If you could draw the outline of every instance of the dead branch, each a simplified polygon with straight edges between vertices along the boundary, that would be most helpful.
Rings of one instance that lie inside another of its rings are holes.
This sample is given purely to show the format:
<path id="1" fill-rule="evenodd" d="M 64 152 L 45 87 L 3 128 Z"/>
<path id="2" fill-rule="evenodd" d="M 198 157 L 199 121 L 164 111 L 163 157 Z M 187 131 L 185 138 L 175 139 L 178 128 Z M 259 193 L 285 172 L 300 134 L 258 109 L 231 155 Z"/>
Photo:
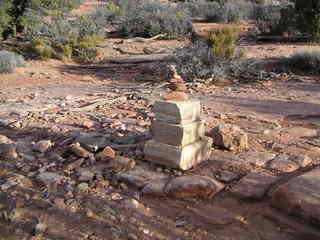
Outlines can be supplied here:
<path id="1" fill-rule="evenodd" d="M 149 38 L 147 38 L 137 37 L 129 39 L 126 39 L 121 42 L 121 43 L 125 43 L 140 42 L 150 42 L 158 39 L 167 36 L 167 34 L 160 34 L 153 37 Z"/>
<path id="2" fill-rule="evenodd" d="M 132 57 L 119 58 L 115 58 L 107 60 L 108 63 L 121 64 L 136 64 L 143 63 L 158 62 L 169 61 L 173 59 L 173 55 L 163 54 L 156 54 L 154 55 L 140 55 Z"/>

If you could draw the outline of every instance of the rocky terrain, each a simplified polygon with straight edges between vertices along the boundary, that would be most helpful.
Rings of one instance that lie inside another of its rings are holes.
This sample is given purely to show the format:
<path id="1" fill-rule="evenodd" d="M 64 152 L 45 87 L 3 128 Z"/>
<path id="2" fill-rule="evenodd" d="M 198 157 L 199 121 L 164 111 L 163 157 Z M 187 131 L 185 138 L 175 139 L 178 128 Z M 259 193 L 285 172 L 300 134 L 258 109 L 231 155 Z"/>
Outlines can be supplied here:
<path id="1" fill-rule="evenodd" d="M 202 117 L 206 124 L 206 134 L 216 139 L 222 134 L 224 140 L 216 142 L 209 160 L 187 171 L 171 169 L 145 161 L 143 151 L 144 142 L 152 137 L 149 130 L 153 117 L 152 108 L 154 101 L 167 91 L 162 83 L 137 79 L 141 76 L 141 66 L 128 66 L 124 73 L 128 76 L 130 68 L 136 80 L 129 79 L 104 81 L 96 78 L 89 71 L 78 80 L 50 82 L 56 75 L 44 74 L 49 80 L 33 86 L 9 87 L 2 89 L 0 111 L 1 190 L 0 199 L 2 239 L 236 239 L 268 239 L 319 239 L 320 233 L 317 229 L 320 218 L 318 207 L 320 203 L 318 181 L 320 173 L 317 167 L 319 163 L 318 111 L 319 85 L 314 79 L 299 77 L 284 79 L 279 78 L 254 84 L 207 85 L 199 84 L 189 86 L 192 97 L 202 99 Z M 240 135 L 247 135 L 247 147 L 238 151 L 237 142 L 232 140 Z M 102 68 L 97 72 L 108 75 L 108 70 Z M 20 74 L 29 75 L 28 70 L 21 70 Z M 69 72 L 68 77 L 79 76 Z M 232 126 L 225 131 L 217 129 Z"/>

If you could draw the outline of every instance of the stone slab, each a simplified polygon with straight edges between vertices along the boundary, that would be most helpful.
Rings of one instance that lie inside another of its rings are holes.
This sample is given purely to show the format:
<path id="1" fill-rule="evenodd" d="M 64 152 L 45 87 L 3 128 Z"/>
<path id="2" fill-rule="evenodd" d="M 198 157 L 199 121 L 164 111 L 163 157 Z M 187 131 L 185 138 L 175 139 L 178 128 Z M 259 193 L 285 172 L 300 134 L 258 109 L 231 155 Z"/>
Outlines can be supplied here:
<path id="1" fill-rule="evenodd" d="M 157 120 L 153 122 L 151 127 L 153 135 L 155 141 L 170 145 L 179 146 L 184 146 L 195 142 L 200 139 L 200 137 L 204 136 L 205 130 L 204 124 L 202 121 L 198 121 L 182 125 L 183 124 L 171 124 L 161 121 Z"/>
<path id="2" fill-rule="evenodd" d="M 153 110 L 156 119 L 170 123 L 177 124 L 184 124 L 189 123 L 200 120 L 201 106 L 200 101 L 198 100 L 188 100 L 186 101 L 156 101 L 154 105 Z"/>
<path id="3" fill-rule="evenodd" d="M 244 160 L 246 162 L 251 164 L 255 166 L 261 167 L 265 167 L 268 162 L 269 162 L 276 157 L 276 154 L 268 152 L 245 152 L 238 155 L 239 158 Z"/>
<path id="4" fill-rule="evenodd" d="M 258 173 L 249 173 L 249 174 L 241 179 L 231 190 L 232 193 L 238 197 L 242 199 L 253 199 L 257 200 L 263 198 L 266 193 L 269 189 L 272 184 L 277 180 L 277 177 L 269 175 Z"/>
<path id="5" fill-rule="evenodd" d="M 294 178 L 285 184 L 281 185 L 273 191 L 272 195 L 271 204 L 272 206 L 282 210 L 290 215 L 295 215 L 301 217 L 318 226 L 320 226 L 320 169 L 318 168 Z"/>
<path id="6" fill-rule="evenodd" d="M 161 143 L 154 140 L 149 140 L 151 141 L 146 142 L 144 149 L 145 156 L 146 160 L 156 163 L 168 166 L 174 168 L 179 168 L 183 170 L 187 170 L 201 162 L 207 160 L 210 155 L 212 143 L 212 139 L 208 137 L 204 137 L 199 140 L 191 144 L 187 145 L 183 147 L 179 147 Z"/>

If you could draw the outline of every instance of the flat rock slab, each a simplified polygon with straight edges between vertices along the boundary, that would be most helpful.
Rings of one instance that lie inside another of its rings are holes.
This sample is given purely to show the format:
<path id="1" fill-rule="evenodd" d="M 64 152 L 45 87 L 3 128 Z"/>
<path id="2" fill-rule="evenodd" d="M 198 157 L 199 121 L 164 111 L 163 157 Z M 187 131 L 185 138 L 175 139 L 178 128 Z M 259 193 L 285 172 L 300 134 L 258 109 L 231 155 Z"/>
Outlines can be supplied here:
<path id="1" fill-rule="evenodd" d="M 144 149 L 145 159 L 152 162 L 164 165 L 174 168 L 179 168 L 183 170 L 187 170 L 203 161 L 208 160 L 209 156 L 210 156 L 212 143 L 212 139 L 208 137 L 204 137 L 199 140 L 191 144 L 187 145 L 183 147 L 178 147 L 161 143 L 154 140 L 149 140 L 151 141 L 146 142 Z"/>
<path id="2" fill-rule="evenodd" d="M 246 162 L 259 167 L 265 167 L 267 163 L 276 157 L 276 154 L 268 152 L 246 152 L 238 155 L 238 157 Z"/>
<path id="3" fill-rule="evenodd" d="M 282 172 L 292 172 L 300 168 L 300 166 L 296 163 L 290 160 L 290 156 L 285 154 L 281 154 L 276 157 L 270 162 L 267 164 L 267 168 L 275 170 Z"/>
<path id="4" fill-rule="evenodd" d="M 201 106 L 200 101 L 198 100 L 190 100 L 186 101 L 159 101 L 155 102 L 153 109 L 153 111 L 155 114 L 155 118 L 162 121 L 175 124 L 184 124 L 193 122 L 198 121 L 200 120 Z"/>
<path id="5" fill-rule="evenodd" d="M 204 136 L 205 129 L 203 121 L 198 121 L 186 124 L 171 124 L 161 121 L 157 120 L 152 123 L 152 132 L 154 140 L 165 144 L 177 146 L 184 146 L 195 142 L 200 139 L 200 137 Z"/>
<path id="6" fill-rule="evenodd" d="M 276 177 L 269 175 L 257 173 L 250 173 L 241 179 L 231 190 L 232 193 L 238 197 L 242 199 L 251 199 L 258 200 L 264 197 L 264 196 L 269 189 L 272 184 L 277 180 L 277 177 Z"/>
<path id="7" fill-rule="evenodd" d="M 301 167 L 305 167 L 312 163 L 312 159 L 307 156 L 308 155 L 300 156 L 290 156 L 286 154 L 281 154 L 277 156 L 266 165 L 267 168 L 275 170 L 282 172 L 292 172 L 297 170 L 301 168 Z"/>
<path id="8" fill-rule="evenodd" d="M 316 225 L 320 226 L 320 169 L 314 169 L 314 170 L 294 178 L 287 183 L 282 185 L 275 190 L 272 194 L 271 205 L 286 212 L 287 214 L 294 215 L 301 217 L 307 220 Z"/>
<path id="9" fill-rule="evenodd" d="M 165 187 L 165 194 L 169 197 L 178 198 L 201 197 L 211 197 L 218 193 L 224 188 L 224 184 L 221 183 L 212 178 L 204 176 L 194 175 L 192 176 L 186 176 L 178 177 L 174 179 L 167 183 Z"/>

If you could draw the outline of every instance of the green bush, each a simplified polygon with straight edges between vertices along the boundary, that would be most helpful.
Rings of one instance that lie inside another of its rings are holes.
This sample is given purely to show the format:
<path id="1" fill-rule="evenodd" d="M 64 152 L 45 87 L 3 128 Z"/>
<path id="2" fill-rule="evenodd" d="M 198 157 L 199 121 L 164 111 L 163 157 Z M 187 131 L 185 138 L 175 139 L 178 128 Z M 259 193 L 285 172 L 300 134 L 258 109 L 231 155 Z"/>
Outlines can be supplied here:
<path id="1" fill-rule="evenodd" d="M 100 40 L 102 40 L 100 36 L 98 35 L 93 35 L 91 36 L 86 36 L 83 38 L 79 40 L 79 42 L 74 45 L 73 50 L 73 54 L 78 61 L 83 62 L 87 62 L 94 61 L 97 57 L 99 54 L 99 52 L 97 48 L 97 45 Z"/>
<path id="2" fill-rule="evenodd" d="M 47 16 L 61 16 L 75 8 L 80 6 L 83 0 L 23 0 L 25 1 L 17 0 L 1 0 L 0 5 L 0 33 L 6 38 L 11 35 L 15 35 L 17 31 L 18 32 L 22 32 L 27 27 L 29 22 L 25 19 L 27 12 L 33 12 L 38 14 L 42 19 Z M 3 18 L 5 18 L 5 32 L 3 29 Z"/>
<path id="3" fill-rule="evenodd" d="M 208 37 L 208 43 L 214 56 L 219 57 L 226 58 L 230 58 L 235 56 L 236 52 L 235 44 L 239 33 L 237 29 L 233 27 L 223 27 L 221 28 L 215 29 L 210 31 Z"/>
<path id="4" fill-rule="evenodd" d="M 0 51 L 0 73 L 9 73 L 14 72 L 15 68 L 24 66 L 25 64 L 23 57 L 12 52 L 6 51 Z"/>

